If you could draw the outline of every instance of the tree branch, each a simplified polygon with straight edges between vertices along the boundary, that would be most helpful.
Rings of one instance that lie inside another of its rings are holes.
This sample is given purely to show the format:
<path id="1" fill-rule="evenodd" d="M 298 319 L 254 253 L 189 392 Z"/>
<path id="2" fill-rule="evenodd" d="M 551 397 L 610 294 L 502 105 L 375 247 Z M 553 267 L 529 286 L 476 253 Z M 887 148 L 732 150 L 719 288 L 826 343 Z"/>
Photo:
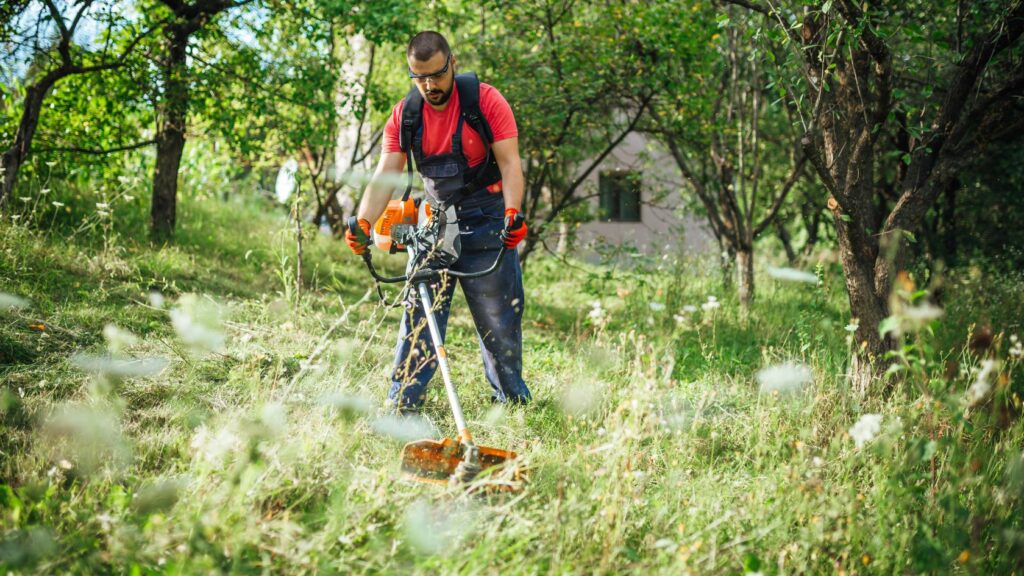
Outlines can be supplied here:
<path id="1" fill-rule="evenodd" d="M 991 110 L 1001 104 L 1011 102 L 1024 96 L 1024 70 L 1009 79 L 984 98 L 977 102 L 968 114 L 963 115 L 951 131 L 947 140 L 952 147 L 958 148 L 965 144 L 964 140 L 972 131 L 977 135 L 976 139 L 980 137 L 986 139 L 987 134 L 980 130 L 985 123 L 985 118 L 989 115 Z"/>
<path id="2" fill-rule="evenodd" d="M 663 132 L 664 140 L 677 164 L 683 176 L 691 185 L 698 198 L 704 206 L 711 225 L 717 237 L 721 238 L 725 233 L 726 229 L 715 203 L 703 184 L 690 168 L 682 151 L 671 134 L 664 126 L 663 121 L 655 106 L 651 106 L 650 110 L 655 122 Z"/>
<path id="3" fill-rule="evenodd" d="M 36 153 L 45 152 L 68 152 L 93 155 L 103 155 L 132 150 L 137 149 L 156 144 L 156 140 L 152 139 L 118 147 L 106 149 L 95 149 L 79 147 L 59 147 L 61 146 L 36 148 Z"/>
<path id="4" fill-rule="evenodd" d="M 840 0 L 839 8 L 847 22 L 855 29 L 860 29 L 860 39 L 877 64 L 888 66 L 891 61 L 891 53 L 885 41 L 876 35 L 869 22 L 865 21 L 865 15 L 858 5 L 852 0 Z"/>
<path id="5" fill-rule="evenodd" d="M 1002 124 L 1017 124 L 1013 106 L 1002 106 L 1022 90 L 1022 79 L 1019 73 L 965 114 L 964 109 L 989 63 L 999 52 L 1016 43 L 1024 32 L 1024 0 L 1015 0 L 1005 19 L 995 23 L 983 38 L 975 39 L 974 48 L 959 66 L 951 82 L 934 129 L 924 143 L 916 147 L 903 186 L 903 194 L 886 219 L 883 229 L 884 234 L 898 229 L 915 230 L 941 189 L 942 180 L 950 176 L 954 166 L 962 166 L 977 154 L 978 147 L 995 134 L 975 142 L 973 147 L 965 145 L 963 138 L 984 121 L 987 126 L 992 127 Z M 971 120 L 977 120 L 979 125 L 972 125 Z"/>
<path id="6" fill-rule="evenodd" d="M 808 158 L 806 154 L 801 153 L 799 159 L 796 163 L 789 177 L 784 184 L 779 194 L 773 203 L 768 212 L 759 224 L 754 228 L 751 238 L 756 239 L 772 221 L 781 207 L 785 199 L 792 188 L 802 175 L 803 168 Z"/>
<path id="7" fill-rule="evenodd" d="M 624 130 L 612 141 L 604 149 L 578 177 L 574 179 L 551 209 L 548 222 L 564 208 L 572 197 L 575 191 L 582 183 L 625 138 L 634 131 L 637 125 L 654 96 L 654 92 L 643 97 L 635 116 Z"/>
<path id="8" fill-rule="evenodd" d="M 618 137 L 613 140 L 591 164 L 588 168 L 571 183 L 568 190 L 574 191 L 590 174 L 628 135 L 634 131 L 638 123 L 654 95 L 652 92 L 643 98 L 638 108 L 636 115 Z"/>
<path id="9" fill-rule="evenodd" d="M 368 147 L 357 157 L 353 159 L 353 165 L 361 163 L 369 156 L 380 141 L 384 133 L 383 127 L 374 133 L 373 137 L 372 137 Z"/>

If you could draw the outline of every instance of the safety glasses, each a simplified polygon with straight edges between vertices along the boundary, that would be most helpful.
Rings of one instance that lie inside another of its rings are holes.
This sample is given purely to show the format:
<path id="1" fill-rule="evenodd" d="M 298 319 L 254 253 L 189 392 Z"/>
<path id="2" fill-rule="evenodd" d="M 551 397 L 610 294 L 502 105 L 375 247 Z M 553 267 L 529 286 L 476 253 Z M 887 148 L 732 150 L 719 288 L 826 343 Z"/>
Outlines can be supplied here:
<path id="1" fill-rule="evenodd" d="M 424 80 L 428 79 L 435 80 L 439 79 L 447 73 L 451 62 L 451 54 L 449 53 L 446 59 L 444 67 L 439 71 L 427 74 L 416 74 L 409 68 L 408 72 L 409 78 L 416 80 Z"/>

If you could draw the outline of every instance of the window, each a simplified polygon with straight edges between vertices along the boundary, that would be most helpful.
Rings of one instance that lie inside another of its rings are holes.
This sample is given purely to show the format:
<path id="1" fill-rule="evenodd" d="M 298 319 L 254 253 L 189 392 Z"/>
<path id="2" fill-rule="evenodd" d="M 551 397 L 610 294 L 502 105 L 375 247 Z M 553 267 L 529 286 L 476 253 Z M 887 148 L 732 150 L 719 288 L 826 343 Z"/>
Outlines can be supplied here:
<path id="1" fill-rule="evenodd" d="M 641 221 L 640 206 L 640 186 L 641 182 L 640 173 L 636 171 L 616 170 L 602 172 L 599 177 L 599 220 L 604 221 L 637 222 Z"/>

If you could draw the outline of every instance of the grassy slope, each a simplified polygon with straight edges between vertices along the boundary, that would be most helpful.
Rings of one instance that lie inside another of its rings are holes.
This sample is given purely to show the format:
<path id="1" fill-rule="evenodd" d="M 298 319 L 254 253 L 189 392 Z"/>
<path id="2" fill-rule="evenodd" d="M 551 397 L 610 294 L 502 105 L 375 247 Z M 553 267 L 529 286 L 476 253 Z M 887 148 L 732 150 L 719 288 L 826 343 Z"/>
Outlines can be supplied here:
<path id="1" fill-rule="evenodd" d="M 523 495 L 480 498 L 434 486 L 407 483 L 395 474 L 400 442 L 374 431 L 375 414 L 346 411 L 344 403 L 367 397 L 377 407 L 384 400 L 397 314 L 364 302 L 325 340 L 324 333 L 370 286 L 357 261 L 338 243 L 317 235 L 306 246 L 307 292 L 297 305 L 288 285 L 293 247 L 284 220 L 252 205 L 185 201 L 177 243 L 159 249 L 118 239 L 105 245 L 97 234 L 72 240 L 9 226 L 0 227 L 0 291 L 30 298 L 32 306 L 0 319 L 3 432 L 0 436 L 0 565 L 37 572 L 133 570 L 279 572 L 648 573 L 829 572 L 1020 571 L 1021 521 L 1011 512 L 1021 498 L 1020 421 L 985 426 L 953 417 L 969 375 L 939 390 L 909 384 L 887 399 L 863 404 L 845 390 L 841 376 L 848 349 L 844 295 L 838 270 L 825 266 L 822 287 L 786 284 L 760 277 L 758 301 L 745 321 L 718 286 L 717 275 L 692 262 L 651 262 L 644 273 L 571 266 L 547 258 L 531 262 L 527 278 L 525 375 L 538 401 L 526 408 L 492 409 L 467 311 L 457 303 L 448 342 L 466 412 L 482 443 L 517 450 L 533 470 Z M 992 280 L 980 272 L 947 289 L 950 304 L 936 335 L 919 340 L 925 375 L 945 368 L 946 359 L 978 364 L 956 348 L 972 322 L 991 321 L 997 332 L 1020 332 L 1021 283 Z M 104 353 L 103 327 L 113 323 L 140 336 L 129 355 L 167 357 L 171 364 L 158 377 L 114 382 L 91 378 L 70 363 L 75 352 Z M 165 311 L 149 305 L 148 290 L 160 289 L 170 305 L 185 292 L 216 303 L 228 341 L 222 354 L 192 354 L 177 338 Z M 757 394 L 756 370 L 784 360 L 803 361 L 815 370 L 811 388 L 793 397 Z M 857 451 L 845 431 L 867 411 L 887 415 L 880 439 Z M 453 432 L 440 386 L 434 386 L 426 413 L 446 433 Z M 717 294 L 723 307 L 677 322 L 672 314 Z M 607 320 L 598 323 L 588 317 L 592 300 L 601 300 Z M 310 353 L 323 342 L 326 351 L 295 381 Z M 1010 362 L 1008 387 L 1021 386 Z"/>

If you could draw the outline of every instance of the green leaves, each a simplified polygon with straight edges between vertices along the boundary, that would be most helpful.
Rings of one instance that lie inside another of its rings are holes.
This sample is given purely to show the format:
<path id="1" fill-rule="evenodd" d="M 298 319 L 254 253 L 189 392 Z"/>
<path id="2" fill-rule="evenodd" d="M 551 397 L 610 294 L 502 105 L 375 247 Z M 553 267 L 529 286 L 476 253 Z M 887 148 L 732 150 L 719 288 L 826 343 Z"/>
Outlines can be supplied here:
<path id="1" fill-rule="evenodd" d="M 878 329 L 881 336 L 884 337 L 888 334 L 899 330 L 900 324 L 900 319 L 895 316 L 889 316 L 880 322 Z"/>

